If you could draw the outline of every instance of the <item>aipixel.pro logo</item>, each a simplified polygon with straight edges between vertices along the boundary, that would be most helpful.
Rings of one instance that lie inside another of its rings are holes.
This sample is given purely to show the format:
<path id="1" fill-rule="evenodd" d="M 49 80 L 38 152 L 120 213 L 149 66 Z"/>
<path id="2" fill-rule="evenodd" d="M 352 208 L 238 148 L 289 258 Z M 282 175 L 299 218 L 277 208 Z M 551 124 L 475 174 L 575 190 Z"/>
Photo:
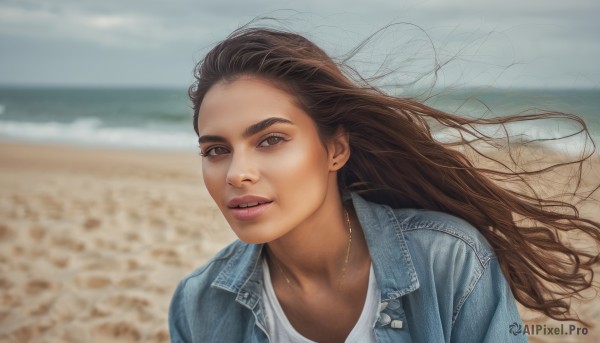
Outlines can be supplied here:
<path id="1" fill-rule="evenodd" d="M 509 331 L 512 335 L 516 335 L 515 336 L 520 334 L 523 332 L 522 327 L 521 325 L 516 322 L 513 322 L 509 327 Z"/>

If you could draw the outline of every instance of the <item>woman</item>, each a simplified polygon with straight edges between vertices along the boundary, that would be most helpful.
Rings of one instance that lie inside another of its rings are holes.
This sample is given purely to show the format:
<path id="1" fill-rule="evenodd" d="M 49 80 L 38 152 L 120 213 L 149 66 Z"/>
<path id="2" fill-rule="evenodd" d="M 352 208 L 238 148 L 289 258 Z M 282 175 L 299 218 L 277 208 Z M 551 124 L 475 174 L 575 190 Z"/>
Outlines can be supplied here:
<path id="1" fill-rule="evenodd" d="M 440 112 L 414 100 L 389 96 L 370 85 L 353 83 L 321 49 L 300 35 L 270 29 L 242 28 L 212 49 L 197 67 L 197 83 L 189 90 L 194 107 L 194 127 L 199 136 L 204 184 L 238 238 L 206 264 L 180 282 L 170 307 L 170 329 L 172 342 L 465 342 L 528 341 L 509 327 L 522 325 L 514 300 L 556 319 L 572 319 L 564 294 L 572 295 L 592 286 L 587 277 L 598 257 L 561 243 L 554 231 L 578 230 L 600 241 L 599 224 L 551 207 L 574 208 L 569 204 L 545 200 L 503 188 L 491 180 L 493 176 L 515 177 L 521 174 L 477 168 L 457 149 L 433 140 L 427 121 L 431 119 L 480 139 L 486 138 L 466 125 L 479 123 Z M 465 139 L 462 147 L 475 146 Z M 528 226 L 516 218 L 529 219 Z"/>

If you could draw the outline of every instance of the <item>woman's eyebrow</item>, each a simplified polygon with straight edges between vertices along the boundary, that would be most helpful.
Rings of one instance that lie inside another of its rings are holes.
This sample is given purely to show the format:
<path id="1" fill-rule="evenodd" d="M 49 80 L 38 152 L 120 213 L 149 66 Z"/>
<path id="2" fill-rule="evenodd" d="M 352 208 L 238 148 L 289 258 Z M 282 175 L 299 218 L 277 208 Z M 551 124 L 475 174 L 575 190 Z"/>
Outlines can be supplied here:
<path id="1" fill-rule="evenodd" d="M 284 118 L 278 117 L 270 117 L 250 126 L 246 128 L 243 134 L 243 138 L 247 138 L 257 133 L 262 131 L 275 124 L 280 123 L 294 125 L 290 120 Z M 214 135 L 204 135 L 199 137 L 198 141 L 199 143 L 214 142 L 223 142 L 226 140 L 223 137 Z"/>
<path id="2" fill-rule="evenodd" d="M 271 117 L 250 126 L 246 129 L 243 135 L 244 138 L 247 138 L 259 132 L 260 132 L 273 125 L 279 123 L 294 125 L 290 120 L 284 118 L 278 117 Z"/>

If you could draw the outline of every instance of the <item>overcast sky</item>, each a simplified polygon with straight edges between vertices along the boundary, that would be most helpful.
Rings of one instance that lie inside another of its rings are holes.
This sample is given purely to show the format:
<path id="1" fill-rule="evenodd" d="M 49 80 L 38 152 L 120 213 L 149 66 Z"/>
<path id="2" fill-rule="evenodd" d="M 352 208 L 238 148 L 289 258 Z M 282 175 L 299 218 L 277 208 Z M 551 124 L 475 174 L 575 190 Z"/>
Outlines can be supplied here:
<path id="1" fill-rule="evenodd" d="M 361 40 L 387 24 L 399 22 L 372 40 L 354 60 L 358 69 L 369 75 L 376 67 L 399 68 L 394 82 L 409 83 L 430 72 L 438 65 L 444 65 L 437 75 L 437 84 L 462 86 L 596 88 L 600 87 L 600 19 L 600 1 L 594 0 L 372 0 L 355 1 L 333 0 L 274 1 L 130 0 L 0 0 L 0 84 L 33 85 L 187 87 L 192 80 L 192 68 L 209 46 L 223 38 L 235 28 L 257 16 L 274 16 L 283 20 L 284 25 L 306 35 L 335 56 L 350 49 Z"/>

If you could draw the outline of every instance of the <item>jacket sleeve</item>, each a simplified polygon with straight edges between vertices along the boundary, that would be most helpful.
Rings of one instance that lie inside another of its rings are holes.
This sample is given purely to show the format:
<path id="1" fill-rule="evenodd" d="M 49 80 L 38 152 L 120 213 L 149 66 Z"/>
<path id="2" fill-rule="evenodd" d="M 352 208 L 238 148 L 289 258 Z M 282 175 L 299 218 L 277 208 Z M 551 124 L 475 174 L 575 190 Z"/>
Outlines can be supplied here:
<path id="1" fill-rule="evenodd" d="M 521 342 L 529 342 L 528 338 L 523 331 L 523 325 L 514 298 L 507 282 L 500 268 L 497 258 L 492 258 L 474 286 L 463 296 L 464 300 L 453 321 L 451 336 L 451 342 L 471 342 L 475 343 L 488 342 L 500 342 L 504 343 Z"/>
<path id="2" fill-rule="evenodd" d="M 177 343 L 192 342 L 191 333 L 188 320 L 186 313 L 185 288 L 185 284 L 186 280 L 182 280 L 176 289 L 171 301 L 169 309 L 169 328 L 170 338 L 172 343 Z"/>

